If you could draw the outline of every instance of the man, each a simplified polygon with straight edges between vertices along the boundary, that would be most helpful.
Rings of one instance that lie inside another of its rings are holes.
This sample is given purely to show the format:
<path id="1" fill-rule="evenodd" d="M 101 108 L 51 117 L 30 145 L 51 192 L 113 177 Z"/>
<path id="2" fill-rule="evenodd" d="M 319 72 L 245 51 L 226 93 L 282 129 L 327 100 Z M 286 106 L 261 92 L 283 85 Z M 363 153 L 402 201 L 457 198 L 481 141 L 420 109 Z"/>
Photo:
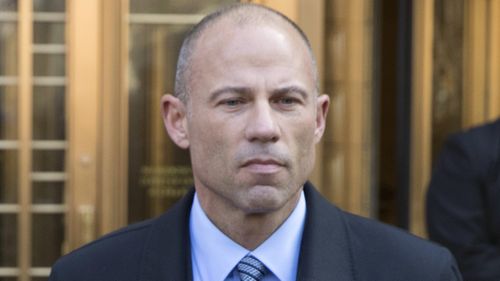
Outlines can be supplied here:
<path id="1" fill-rule="evenodd" d="M 495 281 L 500 280 L 500 174 L 500 118 L 498 120 L 452 135 L 445 144 L 435 167 L 429 187 L 427 198 L 427 221 L 430 238 L 449 248 L 456 258 L 464 280 L 483 281 Z"/>
<path id="2" fill-rule="evenodd" d="M 239 4 L 211 14 L 195 27 L 183 44 L 178 62 L 175 95 L 164 96 L 162 100 L 164 121 L 168 134 L 178 146 L 190 150 L 195 186 L 195 190 L 161 217 L 130 227 L 107 236 L 61 259 L 54 267 L 50 280 L 206 280 L 213 281 L 236 280 L 285 280 L 460 280 L 450 254 L 444 249 L 392 228 L 342 212 L 322 198 L 307 181 L 313 167 L 315 156 L 314 147 L 323 134 L 329 98 L 318 94 L 318 78 L 311 48 L 304 34 L 289 20 L 282 15 L 263 7 L 249 4 Z"/>

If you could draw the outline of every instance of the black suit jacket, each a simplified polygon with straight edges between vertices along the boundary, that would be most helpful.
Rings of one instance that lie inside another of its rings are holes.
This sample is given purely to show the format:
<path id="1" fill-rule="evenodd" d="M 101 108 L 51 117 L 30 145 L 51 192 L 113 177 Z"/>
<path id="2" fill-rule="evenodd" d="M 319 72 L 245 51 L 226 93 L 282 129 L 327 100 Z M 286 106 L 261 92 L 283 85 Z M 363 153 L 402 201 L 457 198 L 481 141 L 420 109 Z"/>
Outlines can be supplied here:
<path id="1" fill-rule="evenodd" d="M 307 212 L 298 269 L 297 280 L 308 281 L 319 281 L 334 280 L 338 281 L 361 280 L 408 281 L 461 280 L 452 256 L 446 249 L 405 233 L 400 230 L 360 217 L 345 213 L 329 203 L 315 191 L 313 186 L 307 182 L 304 189 L 307 203 Z M 49 280 L 96 281 L 126 281 L 130 280 L 153 281 L 177 281 L 192 280 L 188 223 L 193 191 L 161 217 L 128 227 L 106 236 L 60 259 L 54 266 Z"/>
<path id="2" fill-rule="evenodd" d="M 500 119 L 495 122 L 483 125 L 464 132 L 452 135 L 445 144 L 435 167 L 429 187 L 427 198 L 427 221 L 430 238 L 448 247 L 456 257 L 464 279 L 474 281 L 500 281 Z"/>

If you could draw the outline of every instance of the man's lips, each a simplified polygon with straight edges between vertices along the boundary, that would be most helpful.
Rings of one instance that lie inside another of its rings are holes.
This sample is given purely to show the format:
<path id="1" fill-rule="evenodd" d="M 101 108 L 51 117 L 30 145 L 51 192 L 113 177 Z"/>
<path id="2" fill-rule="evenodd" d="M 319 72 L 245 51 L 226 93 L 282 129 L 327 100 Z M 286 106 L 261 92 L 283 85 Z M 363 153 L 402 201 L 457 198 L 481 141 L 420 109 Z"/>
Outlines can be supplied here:
<path id="1" fill-rule="evenodd" d="M 278 171 L 283 167 L 285 166 L 284 163 L 278 160 L 270 158 L 254 158 L 256 159 L 251 159 L 247 161 L 246 160 L 242 166 L 242 167 L 256 173 L 274 173 Z"/>

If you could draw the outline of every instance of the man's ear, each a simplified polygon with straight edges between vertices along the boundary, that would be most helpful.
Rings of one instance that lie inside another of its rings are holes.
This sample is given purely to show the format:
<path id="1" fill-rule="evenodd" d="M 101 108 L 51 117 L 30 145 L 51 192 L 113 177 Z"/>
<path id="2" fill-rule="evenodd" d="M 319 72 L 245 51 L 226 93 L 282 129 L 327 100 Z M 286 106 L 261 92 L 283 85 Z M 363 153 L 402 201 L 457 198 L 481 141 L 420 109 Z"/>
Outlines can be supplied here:
<path id="1" fill-rule="evenodd" d="M 323 94 L 318 97 L 317 98 L 316 122 L 315 137 L 316 144 L 318 142 L 319 142 L 325 130 L 326 125 L 326 121 L 329 105 L 330 100 L 328 95 Z"/>
<path id="2" fill-rule="evenodd" d="M 162 115 L 164 123 L 166 129 L 168 134 L 174 143 L 178 145 L 180 148 L 187 149 L 189 146 L 189 139 L 187 127 L 187 109 L 185 104 L 179 99 L 173 95 L 167 94 L 162 97 L 161 102 Z"/>

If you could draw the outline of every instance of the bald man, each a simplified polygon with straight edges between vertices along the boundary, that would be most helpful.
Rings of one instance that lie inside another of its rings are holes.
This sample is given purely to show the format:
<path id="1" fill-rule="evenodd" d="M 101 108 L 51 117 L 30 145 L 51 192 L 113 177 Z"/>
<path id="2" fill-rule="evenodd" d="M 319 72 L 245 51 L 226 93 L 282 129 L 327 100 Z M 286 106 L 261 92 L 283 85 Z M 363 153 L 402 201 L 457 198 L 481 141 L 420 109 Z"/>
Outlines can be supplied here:
<path id="1" fill-rule="evenodd" d="M 308 181 L 315 161 L 315 144 L 319 142 L 324 132 L 329 97 L 318 93 L 318 75 L 310 45 L 304 33 L 291 21 L 277 12 L 258 5 L 237 4 L 210 14 L 194 27 L 182 45 L 177 66 L 175 92 L 162 98 L 163 119 L 170 138 L 180 147 L 190 151 L 194 180 L 194 189 L 177 204 L 160 217 L 119 230 L 65 256 L 54 266 L 50 280 L 155 280 L 262 281 L 317 280 L 461 280 L 452 257 L 445 249 L 391 227 L 346 213 L 327 202 Z"/>

